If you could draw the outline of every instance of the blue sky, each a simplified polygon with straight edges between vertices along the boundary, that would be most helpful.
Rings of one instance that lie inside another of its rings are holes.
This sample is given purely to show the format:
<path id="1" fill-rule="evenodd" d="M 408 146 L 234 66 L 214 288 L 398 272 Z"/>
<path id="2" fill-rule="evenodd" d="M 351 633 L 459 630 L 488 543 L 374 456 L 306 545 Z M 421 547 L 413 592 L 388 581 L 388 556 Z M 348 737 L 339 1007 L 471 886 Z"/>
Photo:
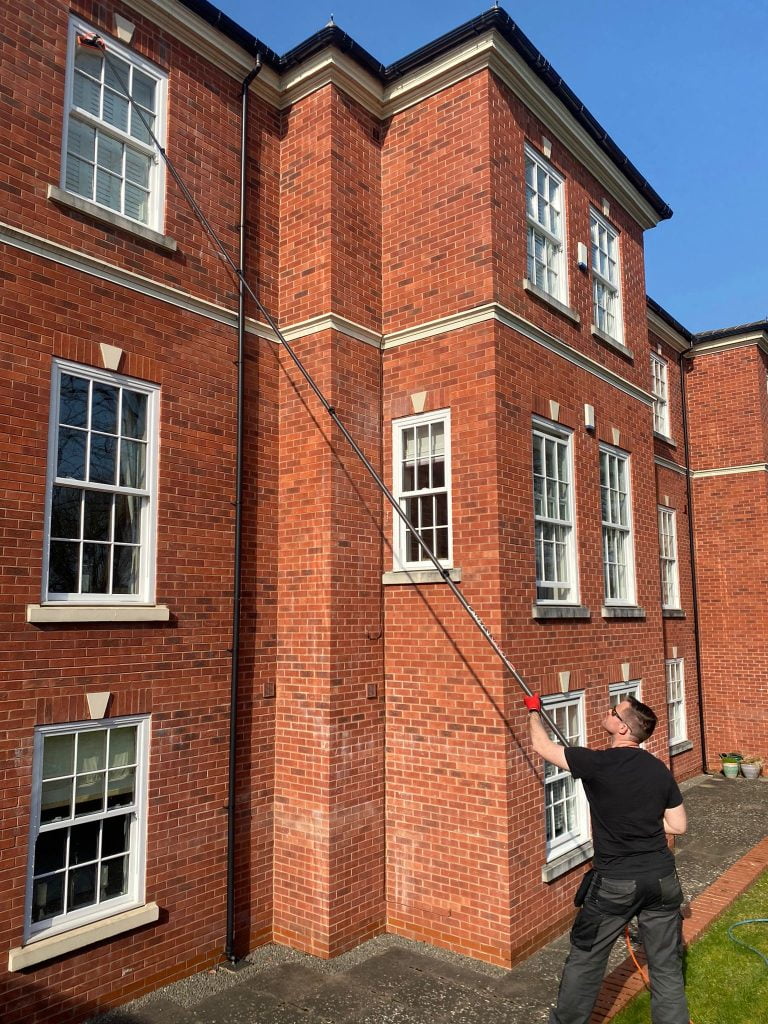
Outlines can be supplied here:
<path id="1" fill-rule="evenodd" d="M 764 0 L 508 0 L 501 4 L 674 211 L 674 217 L 646 234 L 647 292 L 691 331 L 709 330 L 768 318 L 768 132 L 766 128 L 766 45 L 768 41 L 768 3 Z M 284 53 L 323 27 L 333 13 L 335 23 L 380 61 L 387 65 L 488 9 L 491 0 L 391 0 L 383 5 L 352 0 L 297 0 L 270 4 L 246 0 L 219 0 L 215 5 L 277 52 Z"/>

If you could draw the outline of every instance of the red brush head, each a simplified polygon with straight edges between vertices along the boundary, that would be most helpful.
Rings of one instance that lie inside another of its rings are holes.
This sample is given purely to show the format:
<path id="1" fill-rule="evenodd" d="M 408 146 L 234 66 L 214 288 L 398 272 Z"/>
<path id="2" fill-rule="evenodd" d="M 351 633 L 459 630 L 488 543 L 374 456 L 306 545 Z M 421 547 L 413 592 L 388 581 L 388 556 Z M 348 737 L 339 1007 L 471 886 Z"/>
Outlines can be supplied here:
<path id="1" fill-rule="evenodd" d="M 85 33 L 77 35 L 77 45 L 80 46 L 98 49 L 103 51 L 105 48 L 105 44 L 102 38 L 94 33 Z"/>

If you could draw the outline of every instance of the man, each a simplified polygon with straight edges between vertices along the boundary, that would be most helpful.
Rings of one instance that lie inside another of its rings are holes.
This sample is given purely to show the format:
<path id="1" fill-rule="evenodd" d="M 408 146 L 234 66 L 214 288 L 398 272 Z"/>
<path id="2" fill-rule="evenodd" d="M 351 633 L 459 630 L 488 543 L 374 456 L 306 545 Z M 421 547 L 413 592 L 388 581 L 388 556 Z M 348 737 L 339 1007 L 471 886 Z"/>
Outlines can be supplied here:
<path id="1" fill-rule="evenodd" d="M 690 1024 L 682 974 L 681 889 L 666 836 L 684 835 L 688 822 L 679 789 L 666 765 L 639 746 L 652 735 L 657 719 L 653 711 L 630 695 L 605 715 L 601 726 L 612 737 L 609 749 L 594 751 L 584 747 L 564 747 L 553 741 L 541 720 L 541 698 L 536 694 L 525 698 L 534 750 L 543 758 L 581 780 L 590 806 L 594 848 L 594 872 L 571 931 L 571 949 L 564 967 L 556 1008 L 551 1011 L 550 1024 L 587 1024 L 599 992 L 611 948 L 629 920 L 636 916 L 650 971 L 652 1024 Z"/>

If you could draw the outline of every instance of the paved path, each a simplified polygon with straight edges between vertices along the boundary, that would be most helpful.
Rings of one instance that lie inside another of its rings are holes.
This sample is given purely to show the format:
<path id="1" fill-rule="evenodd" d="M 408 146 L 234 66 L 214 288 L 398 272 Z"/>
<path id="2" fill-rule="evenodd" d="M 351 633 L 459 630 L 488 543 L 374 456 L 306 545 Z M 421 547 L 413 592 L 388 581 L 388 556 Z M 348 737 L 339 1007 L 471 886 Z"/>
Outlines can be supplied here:
<path id="1" fill-rule="evenodd" d="M 221 968 L 194 976 L 92 1020 L 88 1024 L 544 1024 L 556 993 L 560 970 L 568 947 L 567 933 L 510 971 L 393 936 L 381 936 L 332 961 L 321 961 L 284 947 L 269 945 L 255 951 L 236 973 Z M 708 775 L 684 786 L 690 829 L 679 841 L 676 857 L 685 895 L 692 905 L 684 926 L 687 941 L 693 940 L 768 864 L 768 841 L 765 836 L 768 813 L 768 778 L 755 783 Z M 617 943 L 592 1024 L 602 1024 L 642 986 L 625 961 L 625 949 Z"/>

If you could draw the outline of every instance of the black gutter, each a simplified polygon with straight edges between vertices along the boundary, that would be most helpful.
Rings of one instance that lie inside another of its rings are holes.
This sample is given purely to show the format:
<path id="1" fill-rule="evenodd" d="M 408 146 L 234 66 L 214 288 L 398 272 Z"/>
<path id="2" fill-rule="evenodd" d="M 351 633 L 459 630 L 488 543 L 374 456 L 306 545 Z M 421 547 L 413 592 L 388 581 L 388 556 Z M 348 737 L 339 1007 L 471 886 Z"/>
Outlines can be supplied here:
<path id="1" fill-rule="evenodd" d="M 263 68 L 261 58 L 257 53 L 255 66 L 241 84 L 240 216 L 239 221 L 239 268 L 237 344 L 236 458 L 234 562 L 230 703 L 227 825 L 226 937 L 224 955 L 233 964 L 237 959 L 234 952 L 235 852 L 237 725 L 237 705 L 239 689 L 241 586 L 242 574 L 242 525 L 244 374 L 245 318 L 245 289 L 244 285 L 247 195 L 247 131 L 249 86 Z"/>
<path id="2" fill-rule="evenodd" d="M 661 220 L 669 219 L 673 212 L 550 64 L 503 9 L 493 8 L 386 67 L 379 62 L 337 26 L 326 26 L 280 58 L 206 0 L 179 0 L 182 4 L 253 55 L 261 49 L 264 61 L 278 73 L 291 69 L 324 49 L 333 46 L 348 54 L 383 85 L 391 84 L 481 34 L 495 30 L 509 43 L 547 87 L 563 104 L 595 143 L 602 150 L 649 204 Z"/>
<path id="3" fill-rule="evenodd" d="M 707 775 L 708 767 L 706 736 L 706 725 L 704 711 L 704 693 L 702 677 L 701 650 L 701 638 L 699 608 L 698 579 L 696 564 L 694 521 L 695 517 L 690 460 L 686 378 L 688 372 L 693 368 L 691 362 L 684 357 L 681 361 L 680 372 L 684 451 L 686 474 L 686 487 L 688 506 L 688 527 L 694 626 L 694 635 L 696 658 L 696 677 L 698 701 L 698 714 L 701 744 L 702 773 Z"/>

